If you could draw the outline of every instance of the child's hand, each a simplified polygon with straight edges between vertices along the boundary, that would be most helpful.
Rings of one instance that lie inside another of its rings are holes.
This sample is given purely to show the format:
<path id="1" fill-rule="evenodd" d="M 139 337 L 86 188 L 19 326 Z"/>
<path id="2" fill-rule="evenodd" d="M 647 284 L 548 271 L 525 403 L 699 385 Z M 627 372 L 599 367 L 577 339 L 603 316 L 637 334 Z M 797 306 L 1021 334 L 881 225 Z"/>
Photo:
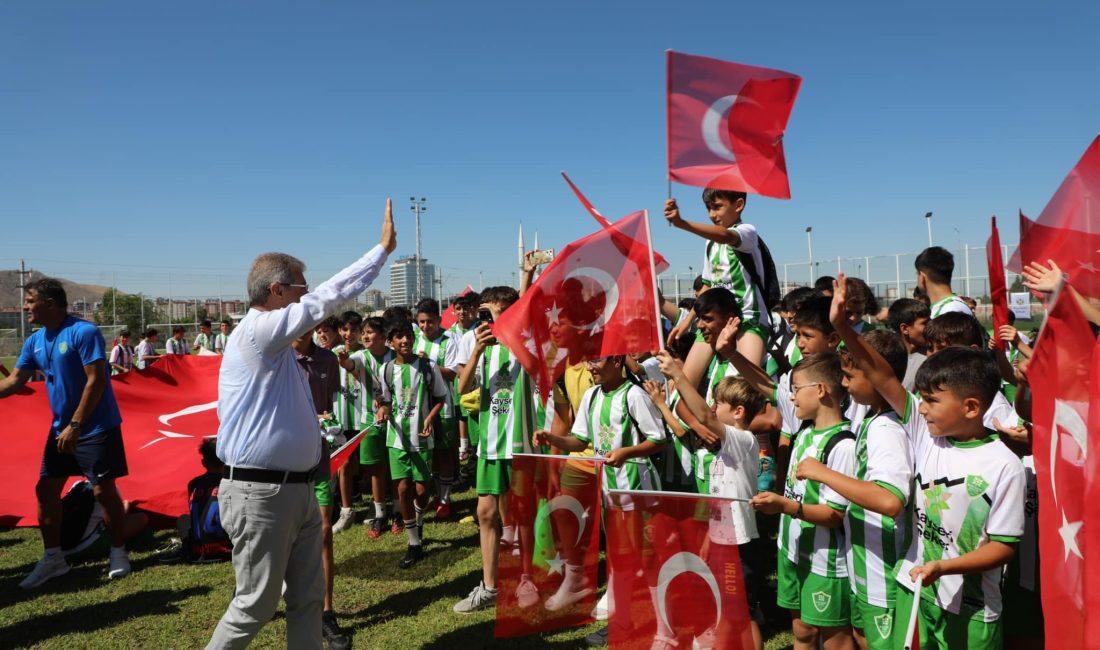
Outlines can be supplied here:
<path id="1" fill-rule="evenodd" d="M 837 276 L 833 283 L 833 292 L 832 301 L 829 314 L 830 323 L 836 325 L 847 320 L 846 304 L 847 300 L 847 278 L 841 271 Z"/>
<path id="2" fill-rule="evenodd" d="M 338 362 L 342 365 L 346 361 L 350 358 L 346 348 L 341 348 L 337 353 Z"/>
<path id="3" fill-rule="evenodd" d="M 666 200 L 664 208 L 664 216 L 670 225 L 675 225 L 683 220 L 682 219 L 675 199 L 670 198 Z"/>
<path id="4" fill-rule="evenodd" d="M 625 449 L 612 449 L 604 458 L 606 464 L 616 468 L 621 467 L 627 459 Z"/>
<path id="5" fill-rule="evenodd" d="M 674 380 L 683 376 L 683 363 L 679 360 L 674 358 L 668 350 L 661 350 L 656 357 L 658 360 L 661 372 L 666 376 Z"/>
<path id="6" fill-rule="evenodd" d="M 479 353 L 483 352 L 485 348 L 495 342 L 491 325 L 487 323 L 483 323 L 477 326 L 475 338 L 476 338 L 475 348 L 475 352 Z"/>
<path id="7" fill-rule="evenodd" d="M 428 420 L 425 424 L 424 428 L 419 434 L 420 437 L 425 438 L 431 437 L 433 432 L 433 424 L 431 420 Z"/>
<path id="8" fill-rule="evenodd" d="M 1029 289 L 1044 293 L 1052 293 L 1057 290 L 1063 280 L 1064 274 L 1054 261 L 1048 259 L 1049 268 L 1038 262 L 1032 262 L 1026 265 L 1022 272 L 1023 284 Z"/>
<path id="9" fill-rule="evenodd" d="M 993 418 L 992 423 L 995 430 L 999 432 L 1002 436 L 1013 442 L 1024 444 L 1028 444 L 1030 437 L 1030 432 L 1026 426 L 1017 426 L 1013 427 L 1002 425 L 998 418 Z"/>
<path id="10" fill-rule="evenodd" d="M 910 572 L 910 578 L 917 584 L 923 586 L 929 585 L 935 581 L 944 574 L 942 561 L 936 560 L 927 563 L 921 566 L 914 567 Z"/>
<path id="11" fill-rule="evenodd" d="M 815 458 L 805 458 L 800 462 L 796 468 L 796 478 L 800 480 L 804 480 L 820 481 L 824 470 L 826 466 Z"/>
<path id="12" fill-rule="evenodd" d="M 998 337 L 1007 343 L 1014 343 L 1018 337 L 1018 331 L 1013 325 L 1002 325 L 998 330 Z"/>
<path id="13" fill-rule="evenodd" d="M 750 504 L 753 508 L 766 514 L 780 514 L 784 512 L 784 508 L 789 499 L 781 495 L 771 492 L 760 492 L 751 499 Z"/>
<path id="14" fill-rule="evenodd" d="M 651 380 L 647 380 L 644 384 L 644 388 L 654 403 L 666 403 L 666 396 L 664 386 L 658 382 Z"/>
<path id="15" fill-rule="evenodd" d="M 549 436 L 549 432 L 545 431 L 536 431 L 533 436 L 533 441 L 535 445 L 546 446 L 552 445 L 552 443 Z"/>
<path id="16" fill-rule="evenodd" d="M 375 416 L 376 422 L 384 422 L 390 420 L 391 409 L 391 405 L 382 405 L 375 411 Z"/>
<path id="17" fill-rule="evenodd" d="M 729 318 L 717 338 L 715 346 L 716 351 L 721 355 L 726 356 L 736 350 L 736 340 L 738 335 L 741 322 L 741 318 L 734 316 Z"/>

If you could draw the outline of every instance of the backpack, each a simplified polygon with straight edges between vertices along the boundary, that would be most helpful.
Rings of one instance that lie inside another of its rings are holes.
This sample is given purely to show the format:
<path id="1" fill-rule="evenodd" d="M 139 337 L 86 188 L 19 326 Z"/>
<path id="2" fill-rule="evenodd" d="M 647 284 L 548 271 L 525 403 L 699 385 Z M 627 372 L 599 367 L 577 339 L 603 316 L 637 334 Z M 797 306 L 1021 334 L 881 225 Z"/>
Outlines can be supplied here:
<path id="1" fill-rule="evenodd" d="M 184 542 L 184 552 L 191 560 L 214 561 L 229 558 L 232 552 L 232 544 L 221 523 L 219 506 L 217 497 L 220 476 L 216 474 L 208 474 L 195 478 L 189 485 L 188 501 L 190 518 L 190 527 L 187 538 Z"/>
<path id="2" fill-rule="evenodd" d="M 820 459 L 820 463 L 827 465 L 831 451 L 841 442 L 845 440 L 855 440 L 857 436 L 851 431 L 846 429 L 837 432 L 827 441 L 823 449 Z"/>
<path id="3" fill-rule="evenodd" d="M 96 505 L 93 489 L 89 481 L 84 480 L 74 483 L 62 499 L 61 547 L 66 554 L 75 553 L 85 549 L 96 541 L 103 533 L 105 529 L 100 516 L 96 521 L 92 521 Z"/>
<path id="4" fill-rule="evenodd" d="M 763 239 L 758 235 L 758 247 L 764 274 L 763 278 L 758 277 L 751 252 L 735 251 L 742 267 L 746 269 L 753 285 L 760 288 L 767 312 L 773 311 L 781 301 L 781 286 L 778 278 L 774 261 L 769 249 Z"/>
<path id="5" fill-rule="evenodd" d="M 792 329 L 781 324 L 774 327 L 766 345 L 766 352 L 776 364 L 777 368 L 777 375 L 783 375 L 791 371 L 792 367 L 786 351 L 791 341 L 795 339 L 796 335 Z"/>

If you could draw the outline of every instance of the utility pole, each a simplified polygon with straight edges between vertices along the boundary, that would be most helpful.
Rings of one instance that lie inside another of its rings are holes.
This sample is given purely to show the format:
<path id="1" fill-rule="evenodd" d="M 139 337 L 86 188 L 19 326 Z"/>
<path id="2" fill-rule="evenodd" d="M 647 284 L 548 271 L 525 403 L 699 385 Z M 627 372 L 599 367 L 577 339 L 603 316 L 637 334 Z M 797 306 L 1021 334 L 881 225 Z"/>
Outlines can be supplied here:
<path id="1" fill-rule="evenodd" d="M 117 325 L 117 296 L 118 292 L 117 285 L 117 272 L 113 272 L 112 304 L 112 325 Z"/>
<path id="2" fill-rule="evenodd" d="M 807 226 L 806 230 L 808 246 L 808 253 L 809 259 L 808 263 L 809 271 L 809 282 L 808 286 L 812 288 L 814 284 L 813 256 L 812 249 L 812 226 Z"/>
<path id="3" fill-rule="evenodd" d="M 25 276 L 26 272 L 25 265 L 25 260 L 21 259 L 19 288 L 20 292 L 20 309 L 21 311 L 25 302 L 25 289 L 26 285 Z M 24 341 L 26 338 L 25 328 L 26 322 L 26 314 L 20 311 L 20 336 Z"/>
<path id="4" fill-rule="evenodd" d="M 422 197 L 418 200 L 414 197 L 410 197 L 411 204 L 410 209 L 414 211 L 416 216 L 416 301 L 413 302 L 414 306 L 423 296 L 423 283 L 422 279 L 423 263 L 421 247 L 421 214 L 427 210 L 425 204 L 426 198 Z"/>

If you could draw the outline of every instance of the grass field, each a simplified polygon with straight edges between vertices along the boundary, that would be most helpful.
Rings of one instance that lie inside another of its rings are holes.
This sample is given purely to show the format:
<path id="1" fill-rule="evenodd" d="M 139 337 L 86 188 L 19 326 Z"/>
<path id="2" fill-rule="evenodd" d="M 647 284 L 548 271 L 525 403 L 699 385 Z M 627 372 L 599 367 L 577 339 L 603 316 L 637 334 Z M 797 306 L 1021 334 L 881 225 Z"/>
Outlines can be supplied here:
<path id="1" fill-rule="evenodd" d="M 26 593 L 17 586 L 41 555 L 41 544 L 36 528 L 0 530 L 0 648 L 202 648 L 232 595 L 234 579 L 231 564 L 195 565 L 160 565 L 151 557 L 154 550 L 175 532 L 163 531 L 141 538 L 130 548 L 134 573 L 118 582 L 106 579 L 106 557 L 75 560 L 68 575 L 53 579 L 38 590 Z M 481 579 L 477 529 L 473 523 L 430 523 L 426 523 L 426 559 L 407 572 L 396 567 L 405 550 L 405 535 L 369 540 L 363 525 L 336 536 L 335 602 L 341 625 L 354 634 L 354 648 L 585 648 L 584 636 L 600 627 L 596 625 L 516 640 L 493 639 L 494 612 L 490 610 L 464 616 L 453 613 L 451 607 Z M 252 647 L 286 647 L 285 623 L 281 613 L 257 637 Z M 455 497 L 456 519 L 472 513 L 475 501 L 471 491 Z M 768 630 L 768 649 L 789 648 L 790 634 L 776 630 Z M 785 627 L 785 614 L 772 612 L 779 627 Z"/>

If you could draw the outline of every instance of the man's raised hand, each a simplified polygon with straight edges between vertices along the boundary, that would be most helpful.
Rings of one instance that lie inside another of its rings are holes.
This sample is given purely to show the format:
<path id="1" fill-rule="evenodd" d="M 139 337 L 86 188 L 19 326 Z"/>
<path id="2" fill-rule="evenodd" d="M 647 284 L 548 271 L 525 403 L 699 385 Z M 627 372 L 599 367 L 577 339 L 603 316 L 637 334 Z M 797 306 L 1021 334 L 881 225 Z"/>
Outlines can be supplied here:
<path id="1" fill-rule="evenodd" d="M 397 243 L 392 208 L 392 199 L 387 198 L 380 240 L 380 244 L 388 253 L 392 253 L 396 248 Z"/>

